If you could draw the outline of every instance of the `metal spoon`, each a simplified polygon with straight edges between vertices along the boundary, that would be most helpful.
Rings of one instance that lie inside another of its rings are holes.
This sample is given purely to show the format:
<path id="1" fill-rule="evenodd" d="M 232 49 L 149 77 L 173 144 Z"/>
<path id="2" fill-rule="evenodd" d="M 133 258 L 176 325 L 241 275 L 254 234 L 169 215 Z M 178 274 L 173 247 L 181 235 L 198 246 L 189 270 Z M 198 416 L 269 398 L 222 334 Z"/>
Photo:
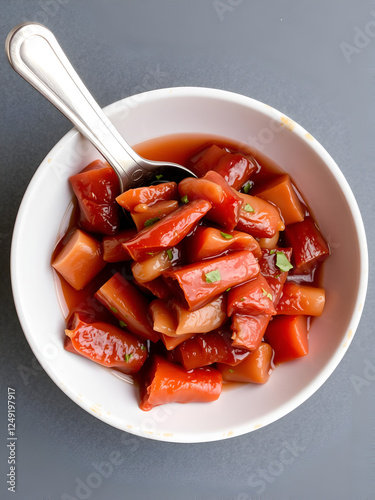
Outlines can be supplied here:
<path id="1" fill-rule="evenodd" d="M 189 176 L 196 177 L 193 173 L 183 166 L 173 163 L 146 160 L 140 156 L 130 147 L 103 112 L 89 92 L 73 68 L 51 31 L 37 23 L 26 23 L 15 27 L 9 34 L 6 40 L 6 52 L 10 63 L 15 70 L 60 110 L 95 147 L 108 162 L 115 171 L 120 181 L 121 191 L 147 184 L 157 175 L 163 174 L 163 178 L 178 181 Z"/>

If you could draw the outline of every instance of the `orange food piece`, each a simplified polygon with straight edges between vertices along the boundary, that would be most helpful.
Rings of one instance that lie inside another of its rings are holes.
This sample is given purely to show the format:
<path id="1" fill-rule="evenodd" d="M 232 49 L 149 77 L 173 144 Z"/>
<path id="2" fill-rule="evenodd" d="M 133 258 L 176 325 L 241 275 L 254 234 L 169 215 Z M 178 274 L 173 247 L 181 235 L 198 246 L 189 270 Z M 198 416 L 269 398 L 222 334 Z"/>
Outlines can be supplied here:
<path id="1" fill-rule="evenodd" d="M 265 336 L 269 344 L 271 345 L 275 352 L 274 362 L 277 364 L 289 361 L 307 355 L 309 350 L 308 345 L 308 340 L 307 317 L 300 315 L 298 316 L 280 316 L 274 317 L 272 321 L 268 325 Z"/>
<path id="2" fill-rule="evenodd" d="M 288 275 L 288 271 L 282 271 L 277 265 L 277 260 L 278 254 L 283 253 L 288 261 L 290 262 L 292 254 L 292 248 L 281 248 L 277 247 L 270 250 L 268 249 L 262 249 L 262 255 L 259 260 L 260 270 L 261 274 L 265 277 L 271 289 L 274 306 L 276 307 L 282 294 L 282 290 Z"/>
<path id="3" fill-rule="evenodd" d="M 259 238 L 258 241 L 259 245 L 261 249 L 273 249 L 277 246 L 279 239 L 280 235 L 279 232 L 276 232 L 274 236 L 270 238 Z"/>
<path id="4" fill-rule="evenodd" d="M 329 248 L 320 231 L 310 216 L 308 216 L 301 222 L 293 224 L 287 227 L 285 231 L 285 237 L 286 241 L 293 249 L 293 259 L 295 264 L 300 270 L 309 272 L 315 265 L 319 261 L 321 261 L 329 255 Z"/>
<path id="5" fill-rule="evenodd" d="M 132 211 L 137 205 L 142 204 L 152 205 L 158 201 L 169 200 L 178 200 L 177 184 L 174 182 L 167 182 L 156 185 L 137 188 L 127 190 L 116 198 L 117 203 L 127 210 Z"/>
<path id="6" fill-rule="evenodd" d="M 151 410 L 153 407 L 172 402 L 182 403 L 199 402 L 209 402 L 217 400 L 221 394 L 222 386 L 222 377 L 219 371 L 211 367 L 199 368 L 187 372 L 184 368 L 168 361 L 160 356 L 155 355 L 152 361 L 151 367 L 145 379 L 140 385 L 140 408 L 144 411 Z"/>
<path id="7" fill-rule="evenodd" d="M 290 315 L 297 315 L 320 316 L 323 311 L 325 303 L 325 291 L 323 288 L 306 285 L 302 285 L 291 282 L 286 282 L 283 288 L 281 297 L 276 308 L 277 314 Z"/>
<path id="8" fill-rule="evenodd" d="M 254 159 L 245 156 L 237 153 L 228 153 L 219 159 L 217 165 L 214 170 L 224 178 L 232 188 L 238 190 L 249 180 L 252 175 L 257 169 L 257 165 Z"/>
<path id="9" fill-rule="evenodd" d="M 262 313 L 264 314 L 252 315 L 234 314 L 232 317 L 231 330 L 232 328 L 232 346 L 252 351 L 258 348 L 260 345 L 270 319 L 271 315 Z"/>
<path id="10" fill-rule="evenodd" d="M 250 195 L 243 193 L 237 193 L 242 198 L 243 202 L 240 212 L 240 216 L 236 228 L 238 230 L 243 231 L 259 238 L 272 238 L 278 231 L 282 231 L 285 229 L 285 225 L 281 218 L 279 211 L 275 206 L 259 197 Z"/>
<path id="11" fill-rule="evenodd" d="M 167 302 L 159 299 L 155 299 L 150 303 L 149 308 L 150 314 L 153 322 L 153 326 L 154 330 L 158 332 L 166 335 L 170 337 L 176 337 L 177 319 L 175 315 L 169 306 Z"/>
<path id="12" fill-rule="evenodd" d="M 100 160 L 95 160 L 79 173 L 70 177 L 69 180 L 78 202 L 79 208 L 79 224 L 82 229 L 90 232 L 107 235 L 113 235 L 118 231 L 120 220 L 120 211 L 116 199 L 120 191 L 117 175 L 107 162 Z"/>
<path id="13" fill-rule="evenodd" d="M 182 335 L 190 333 L 207 333 L 223 325 L 227 321 L 226 308 L 226 296 L 223 294 L 218 296 L 200 308 L 193 311 L 191 311 L 183 307 L 174 300 L 170 300 L 170 306 L 177 319 L 176 335 Z"/>
<path id="14" fill-rule="evenodd" d="M 54 259 L 52 265 L 73 288 L 80 290 L 86 286 L 104 267 L 106 263 L 103 259 L 101 244 L 98 240 L 79 229 L 75 229 L 68 241 L 62 249 Z"/>
<path id="15" fill-rule="evenodd" d="M 295 190 L 294 189 L 289 175 L 285 174 L 276 178 L 266 185 L 255 191 L 255 195 L 270 202 L 277 206 L 286 225 L 302 221 L 304 218 L 304 213 L 305 211 L 303 206 L 299 200 Z"/>
<path id="16" fill-rule="evenodd" d="M 140 231 L 145 228 L 149 224 L 151 224 L 171 213 L 176 210 L 179 206 L 178 201 L 174 200 L 170 200 L 166 201 L 158 201 L 152 205 L 140 204 L 136 205 L 131 213 L 131 216 L 136 226 L 138 231 Z"/>
<path id="17" fill-rule="evenodd" d="M 172 266 L 173 262 L 169 257 L 171 254 L 172 250 L 168 251 L 170 252 L 165 251 L 157 253 L 157 254 L 139 262 L 133 262 L 131 266 L 132 272 L 134 277 L 138 282 L 142 284 L 146 282 L 151 281 L 158 278 L 161 274 Z"/>
<path id="18" fill-rule="evenodd" d="M 154 330 L 172 337 L 190 334 L 206 333 L 220 327 L 227 320 L 226 311 L 226 298 L 223 293 L 200 308 L 192 311 L 185 308 L 172 299 L 168 303 L 158 299 L 154 300 L 150 305 L 150 313 L 152 317 Z"/>
<path id="19" fill-rule="evenodd" d="M 239 217 L 242 201 L 237 191 L 233 190 L 222 176 L 213 170 L 209 170 L 203 178 L 198 179 L 194 178 L 185 178 L 179 183 L 178 188 L 181 198 L 186 196 L 189 201 L 201 199 L 209 201 L 212 206 L 211 210 L 206 214 L 206 218 L 219 224 L 229 230 L 233 230 L 237 224 Z"/>
<path id="20" fill-rule="evenodd" d="M 194 336 L 195 334 L 193 331 L 192 333 L 171 337 L 163 333 L 160 333 L 160 336 L 161 340 L 165 346 L 168 351 L 172 351 L 180 344 Z"/>
<path id="21" fill-rule="evenodd" d="M 99 300 L 117 319 L 124 322 L 129 331 L 143 339 L 148 339 L 154 342 L 159 341 L 159 335 L 153 330 L 148 313 L 148 299 L 135 287 L 118 273 L 115 273 L 95 294 L 95 298 Z"/>
<path id="22" fill-rule="evenodd" d="M 233 382 L 241 382 L 263 384 L 267 382 L 273 369 L 273 364 L 272 360 L 274 351 L 270 345 L 266 343 L 262 343 L 257 349 L 252 352 L 240 363 L 234 366 L 229 366 L 221 363 L 216 366 L 221 372 L 224 381 Z"/>
<path id="23" fill-rule="evenodd" d="M 211 204 L 207 200 L 198 199 L 190 202 L 180 207 L 160 220 L 140 231 L 135 238 L 123 244 L 134 260 L 139 261 L 149 258 L 150 255 L 176 246 L 197 225 L 199 221 L 211 208 Z"/>
<path id="24" fill-rule="evenodd" d="M 168 351 L 172 350 L 180 344 L 194 336 L 196 333 L 192 328 L 191 331 L 187 333 L 177 333 L 179 322 L 178 318 L 175 312 L 171 310 L 170 303 L 157 299 L 151 302 L 150 307 L 150 313 L 153 323 L 155 331 L 159 332 L 161 340 Z"/>
<path id="25" fill-rule="evenodd" d="M 228 294 L 228 316 L 232 316 L 232 314 L 237 313 L 251 315 L 255 315 L 263 313 L 271 315 L 276 313 L 273 302 L 272 290 L 267 281 L 260 273 L 258 276 L 247 282 L 230 290 Z"/>
<path id="26" fill-rule="evenodd" d="M 135 229 L 127 229 L 120 232 L 114 236 L 110 236 L 103 238 L 103 259 L 107 262 L 116 262 L 132 260 L 129 254 L 122 244 L 136 236 L 137 232 Z"/>
<path id="27" fill-rule="evenodd" d="M 162 277 L 160 277 L 153 280 L 147 282 L 139 283 L 136 280 L 134 283 L 141 291 L 146 293 L 151 294 L 160 299 L 164 300 L 168 300 L 171 296 L 171 290 L 164 281 Z"/>
<path id="28" fill-rule="evenodd" d="M 259 265 L 252 252 L 244 250 L 243 251 L 233 252 L 226 256 L 222 257 L 218 257 L 197 263 L 181 266 L 176 269 L 166 271 L 162 276 L 175 295 L 181 301 L 191 310 L 198 309 L 229 288 L 245 282 L 259 274 Z"/>
<path id="29" fill-rule="evenodd" d="M 255 257 L 259 258 L 261 254 L 260 246 L 256 239 L 249 234 L 239 231 L 222 231 L 212 227 L 198 226 L 192 236 L 186 241 L 187 251 L 186 252 L 189 262 L 197 262 L 212 257 L 219 256 L 225 252 L 243 250 L 247 250 L 252 251 Z"/>
<path id="30" fill-rule="evenodd" d="M 248 351 L 236 348 L 231 345 L 230 334 L 226 329 L 220 329 L 206 333 L 198 334 L 180 344 L 177 348 L 175 354 L 175 358 L 183 365 L 186 370 L 189 370 L 213 364 L 219 362 L 227 364 L 232 366 L 236 365 L 249 355 Z"/>
<path id="31" fill-rule="evenodd" d="M 103 366 L 115 369 L 126 374 L 133 374 L 138 372 L 147 358 L 147 351 L 146 344 L 128 332 L 108 323 L 102 322 L 87 323 L 76 315 L 73 324 L 73 330 L 65 330 L 66 335 L 70 338 L 72 349 L 66 349 L 79 354 Z"/>
<path id="32" fill-rule="evenodd" d="M 189 167 L 198 177 L 202 177 L 204 175 L 210 170 L 215 168 L 220 158 L 228 153 L 228 151 L 216 145 L 212 145 L 205 148 L 193 157 L 190 161 Z"/>

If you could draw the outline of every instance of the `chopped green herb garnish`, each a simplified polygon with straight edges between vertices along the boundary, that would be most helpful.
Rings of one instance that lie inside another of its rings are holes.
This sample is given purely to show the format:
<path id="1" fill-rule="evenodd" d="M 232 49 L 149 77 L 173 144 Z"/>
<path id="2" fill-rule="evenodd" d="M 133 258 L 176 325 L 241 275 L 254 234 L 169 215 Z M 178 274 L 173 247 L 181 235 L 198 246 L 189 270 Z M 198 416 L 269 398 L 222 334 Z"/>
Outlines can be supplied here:
<path id="1" fill-rule="evenodd" d="M 254 210 L 251 206 L 251 205 L 247 203 L 246 205 L 245 203 L 244 210 L 247 212 L 254 212 Z"/>
<path id="2" fill-rule="evenodd" d="M 187 203 L 189 202 L 187 195 L 186 195 L 181 198 L 181 202 L 186 204 Z"/>
<path id="3" fill-rule="evenodd" d="M 253 186 L 253 183 L 251 182 L 247 182 L 243 188 L 244 193 L 247 194 Z"/>
<path id="4" fill-rule="evenodd" d="M 117 311 L 116 307 L 112 306 L 110 306 L 110 310 L 115 314 L 118 314 L 118 309 Z"/>
<path id="5" fill-rule="evenodd" d="M 173 256 L 172 250 L 170 249 L 169 249 L 166 251 L 168 256 L 169 260 L 172 260 Z"/>
<path id="6" fill-rule="evenodd" d="M 146 348 L 142 343 L 140 347 L 143 352 L 144 350 L 145 352 Z"/>
<path id="7" fill-rule="evenodd" d="M 156 222 L 160 220 L 160 218 L 158 217 L 154 217 L 156 218 L 151 218 L 145 221 L 144 226 L 147 227 L 152 225 Z"/>
<path id="8" fill-rule="evenodd" d="M 274 278 L 277 279 L 281 276 L 281 273 L 280 273 L 276 275 L 275 274 Z"/>
<path id="9" fill-rule="evenodd" d="M 232 373 L 235 371 L 232 369 L 227 370 L 230 372 L 228 373 Z"/>
<path id="10" fill-rule="evenodd" d="M 226 292 L 229 292 L 231 289 L 231 287 L 230 287 L 226 289 Z"/>
<path id="11" fill-rule="evenodd" d="M 222 280 L 221 279 L 220 271 L 217 269 L 215 270 L 214 270 L 205 274 L 205 279 L 206 283 L 212 283 L 218 281 Z"/>
<path id="12" fill-rule="evenodd" d="M 245 298 L 243 297 L 239 300 L 241 301 L 245 301 Z"/>
<path id="13" fill-rule="evenodd" d="M 272 255 L 276 253 L 276 251 L 277 250 L 273 249 L 271 250 L 270 250 L 269 254 Z"/>
<path id="14" fill-rule="evenodd" d="M 223 238 L 228 239 L 228 240 L 233 238 L 233 235 L 227 233 L 221 232 L 220 233 Z"/>
<path id="15" fill-rule="evenodd" d="M 148 255 L 154 256 L 155 254 L 155 252 L 148 252 L 147 251 Z"/>
<path id="16" fill-rule="evenodd" d="M 286 272 L 293 268 L 293 266 L 289 261 L 287 257 L 283 252 L 277 250 L 276 255 L 276 265 L 281 271 Z"/>
<path id="17" fill-rule="evenodd" d="M 157 180 L 161 180 L 163 178 L 163 174 L 160 174 L 155 176 Z"/>
<path id="18" fill-rule="evenodd" d="M 119 323 L 120 327 L 124 328 L 128 326 L 127 325 L 123 320 L 120 320 Z"/>
<path id="19" fill-rule="evenodd" d="M 129 361 L 131 358 L 133 354 L 131 353 L 129 354 L 125 354 L 125 361 L 128 362 L 129 362 Z"/>
<path id="20" fill-rule="evenodd" d="M 263 296 L 267 297 L 268 298 L 269 298 L 272 302 L 273 298 L 272 294 L 268 292 L 263 288 L 262 287 Z"/>

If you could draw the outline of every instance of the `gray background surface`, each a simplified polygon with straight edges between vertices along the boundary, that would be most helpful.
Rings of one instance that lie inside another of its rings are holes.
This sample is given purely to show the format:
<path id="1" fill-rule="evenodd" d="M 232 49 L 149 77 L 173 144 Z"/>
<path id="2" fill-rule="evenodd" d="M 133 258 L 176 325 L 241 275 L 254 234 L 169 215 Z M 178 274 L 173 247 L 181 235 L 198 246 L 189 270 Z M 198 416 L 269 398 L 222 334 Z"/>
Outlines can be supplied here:
<path id="1" fill-rule="evenodd" d="M 137 1 L 1 0 L 1 46 L 10 28 L 25 20 L 42 22 L 53 30 L 81 76 L 102 106 L 135 93 L 156 88 L 187 85 L 213 87 L 233 91 L 267 102 L 298 122 L 320 141 L 338 163 L 357 198 L 366 227 L 370 257 L 370 279 L 366 306 L 356 335 L 345 358 L 323 387 L 303 405 L 276 423 L 242 437 L 206 444 L 171 444 L 137 438 L 110 427 L 83 411 L 61 392 L 38 365 L 20 327 L 13 304 L 8 266 L 12 231 L 19 203 L 35 170 L 50 149 L 71 127 L 70 123 L 11 69 L 0 50 L 1 104 L 0 137 L 1 144 L 0 291 L 1 306 L 0 471 L 0 498 L 35 499 L 238 499 L 375 499 L 375 371 L 368 368 L 375 365 L 373 248 L 375 244 L 374 216 L 375 56 L 375 3 L 363 0 L 221 0 L 143 0 Z M 17 390 L 17 494 L 6 492 L 6 392 L 9 385 Z M 118 451 L 122 459 L 111 470 L 99 467 Z"/>

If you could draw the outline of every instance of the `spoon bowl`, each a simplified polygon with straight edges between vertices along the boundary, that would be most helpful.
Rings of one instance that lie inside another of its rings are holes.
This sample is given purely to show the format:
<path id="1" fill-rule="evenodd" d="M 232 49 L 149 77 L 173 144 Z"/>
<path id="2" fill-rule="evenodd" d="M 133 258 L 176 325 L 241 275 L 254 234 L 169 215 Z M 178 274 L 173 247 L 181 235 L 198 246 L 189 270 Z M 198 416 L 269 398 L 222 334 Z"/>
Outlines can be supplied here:
<path id="1" fill-rule="evenodd" d="M 15 27 L 8 35 L 5 46 L 8 59 L 14 70 L 33 86 L 63 113 L 75 126 L 95 147 L 107 161 L 116 173 L 119 179 L 121 191 L 152 183 L 158 176 L 162 175 L 164 179 L 172 179 L 177 182 L 186 177 L 196 177 L 190 170 L 176 163 L 153 161 L 141 157 L 133 150 L 103 112 L 77 74 L 51 31 L 39 23 L 25 23 Z"/>

